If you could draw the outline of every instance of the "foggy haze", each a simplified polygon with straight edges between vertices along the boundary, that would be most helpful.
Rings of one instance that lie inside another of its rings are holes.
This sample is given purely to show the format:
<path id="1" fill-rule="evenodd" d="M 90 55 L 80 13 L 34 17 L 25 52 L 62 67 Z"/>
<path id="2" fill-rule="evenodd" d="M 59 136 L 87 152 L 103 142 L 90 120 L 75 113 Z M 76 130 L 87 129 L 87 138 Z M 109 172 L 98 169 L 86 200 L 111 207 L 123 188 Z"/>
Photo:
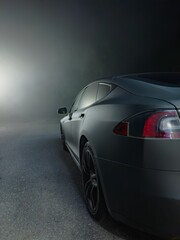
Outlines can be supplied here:
<path id="1" fill-rule="evenodd" d="M 179 56 L 180 56 L 179 40 L 180 19 L 179 12 L 180 8 L 179 1 L 172 0 L 132 1 L 60 1 L 50 0 L 18 1 L 2 0 L 0 4 L 0 120 L 41 118 L 52 117 L 56 117 L 56 111 L 58 107 L 66 106 L 69 107 L 75 96 L 80 90 L 84 86 L 95 79 L 108 76 L 148 71 L 175 71 L 180 70 Z"/>

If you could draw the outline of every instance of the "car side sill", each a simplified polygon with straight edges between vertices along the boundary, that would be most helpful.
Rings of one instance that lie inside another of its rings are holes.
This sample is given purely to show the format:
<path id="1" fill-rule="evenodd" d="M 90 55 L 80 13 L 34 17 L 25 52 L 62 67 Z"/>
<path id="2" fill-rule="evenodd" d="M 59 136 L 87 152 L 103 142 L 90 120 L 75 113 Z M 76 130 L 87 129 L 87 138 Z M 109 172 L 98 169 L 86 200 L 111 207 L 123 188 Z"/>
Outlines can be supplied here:
<path id="1" fill-rule="evenodd" d="M 80 163 L 77 156 L 76 155 L 72 150 L 66 142 L 66 145 L 75 163 L 81 172 L 81 168 Z"/>

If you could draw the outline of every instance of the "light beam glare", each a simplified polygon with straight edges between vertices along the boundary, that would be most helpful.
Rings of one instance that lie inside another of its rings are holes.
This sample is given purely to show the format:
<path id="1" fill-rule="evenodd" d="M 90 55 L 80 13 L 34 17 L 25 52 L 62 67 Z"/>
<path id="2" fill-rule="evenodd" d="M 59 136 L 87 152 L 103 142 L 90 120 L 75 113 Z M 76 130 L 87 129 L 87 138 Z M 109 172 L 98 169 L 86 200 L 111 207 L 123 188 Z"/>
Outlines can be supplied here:
<path id="1" fill-rule="evenodd" d="M 3 109 L 9 109 L 20 104 L 22 104 L 24 98 L 29 90 L 27 86 L 32 80 L 33 76 L 32 71 L 32 69 L 30 69 L 30 64 L 27 59 L 22 59 L 10 56 L 1 55 L 0 64 L 0 108 Z M 29 76 L 31 76 L 31 79 L 29 79 Z"/>

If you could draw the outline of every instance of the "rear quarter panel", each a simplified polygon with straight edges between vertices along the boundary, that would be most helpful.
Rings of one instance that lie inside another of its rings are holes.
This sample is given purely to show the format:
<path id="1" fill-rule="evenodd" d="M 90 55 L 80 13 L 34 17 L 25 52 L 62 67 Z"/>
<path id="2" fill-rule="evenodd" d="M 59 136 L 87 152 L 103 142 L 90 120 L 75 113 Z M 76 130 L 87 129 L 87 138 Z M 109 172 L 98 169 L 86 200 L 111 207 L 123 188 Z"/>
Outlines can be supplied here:
<path id="1" fill-rule="evenodd" d="M 86 113 L 86 117 L 83 123 L 80 136 L 85 135 L 85 136 L 91 144 L 97 158 L 102 158 L 123 163 L 127 164 L 131 164 L 135 166 L 143 166 L 142 159 L 143 152 L 138 150 L 143 148 L 140 146 L 144 143 L 138 138 L 135 142 L 133 139 L 122 136 L 117 135 L 113 133 L 114 127 L 120 122 L 134 115 L 147 111 L 158 109 L 175 109 L 172 105 L 168 103 L 163 101 L 150 98 L 140 97 L 134 95 L 129 93 L 124 90 L 117 87 L 105 98 L 101 101 L 92 106 L 88 109 Z M 137 155 L 136 160 L 134 160 L 134 152 L 132 157 L 130 148 L 127 151 L 127 146 L 132 147 L 135 151 Z"/>

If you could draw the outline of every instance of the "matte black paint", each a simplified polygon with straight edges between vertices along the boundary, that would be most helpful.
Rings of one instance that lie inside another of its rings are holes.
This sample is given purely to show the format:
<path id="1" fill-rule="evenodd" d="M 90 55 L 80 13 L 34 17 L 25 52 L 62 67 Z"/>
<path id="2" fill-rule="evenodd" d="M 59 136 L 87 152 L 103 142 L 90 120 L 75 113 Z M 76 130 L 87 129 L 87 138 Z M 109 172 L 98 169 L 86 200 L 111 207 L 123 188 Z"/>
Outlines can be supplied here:
<path id="1" fill-rule="evenodd" d="M 83 109 L 79 109 L 61 120 L 61 124 L 65 137 L 66 143 L 72 154 L 76 156 L 76 160 L 80 162 L 80 141 L 82 136 L 86 138 L 92 147 L 97 164 L 106 204 L 110 214 L 116 219 L 150 232 L 166 237 L 175 236 L 180 236 L 180 162 L 179 158 L 180 154 L 180 139 L 166 139 L 127 137 L 114 134 L 112 129 L 120 122 L 138 114 L 150 111 L 169 109 L 174 110 L 179 107 L 180 97 L 180 88 L 165 87 L 159 85 L 136 80 L 131 75 L 128 77 L 115 77 L 108 80 L 101 79 L 95 83 L 106 83 L 114 85 L 112 91 L 105 97 L 91 105 Z"/>

